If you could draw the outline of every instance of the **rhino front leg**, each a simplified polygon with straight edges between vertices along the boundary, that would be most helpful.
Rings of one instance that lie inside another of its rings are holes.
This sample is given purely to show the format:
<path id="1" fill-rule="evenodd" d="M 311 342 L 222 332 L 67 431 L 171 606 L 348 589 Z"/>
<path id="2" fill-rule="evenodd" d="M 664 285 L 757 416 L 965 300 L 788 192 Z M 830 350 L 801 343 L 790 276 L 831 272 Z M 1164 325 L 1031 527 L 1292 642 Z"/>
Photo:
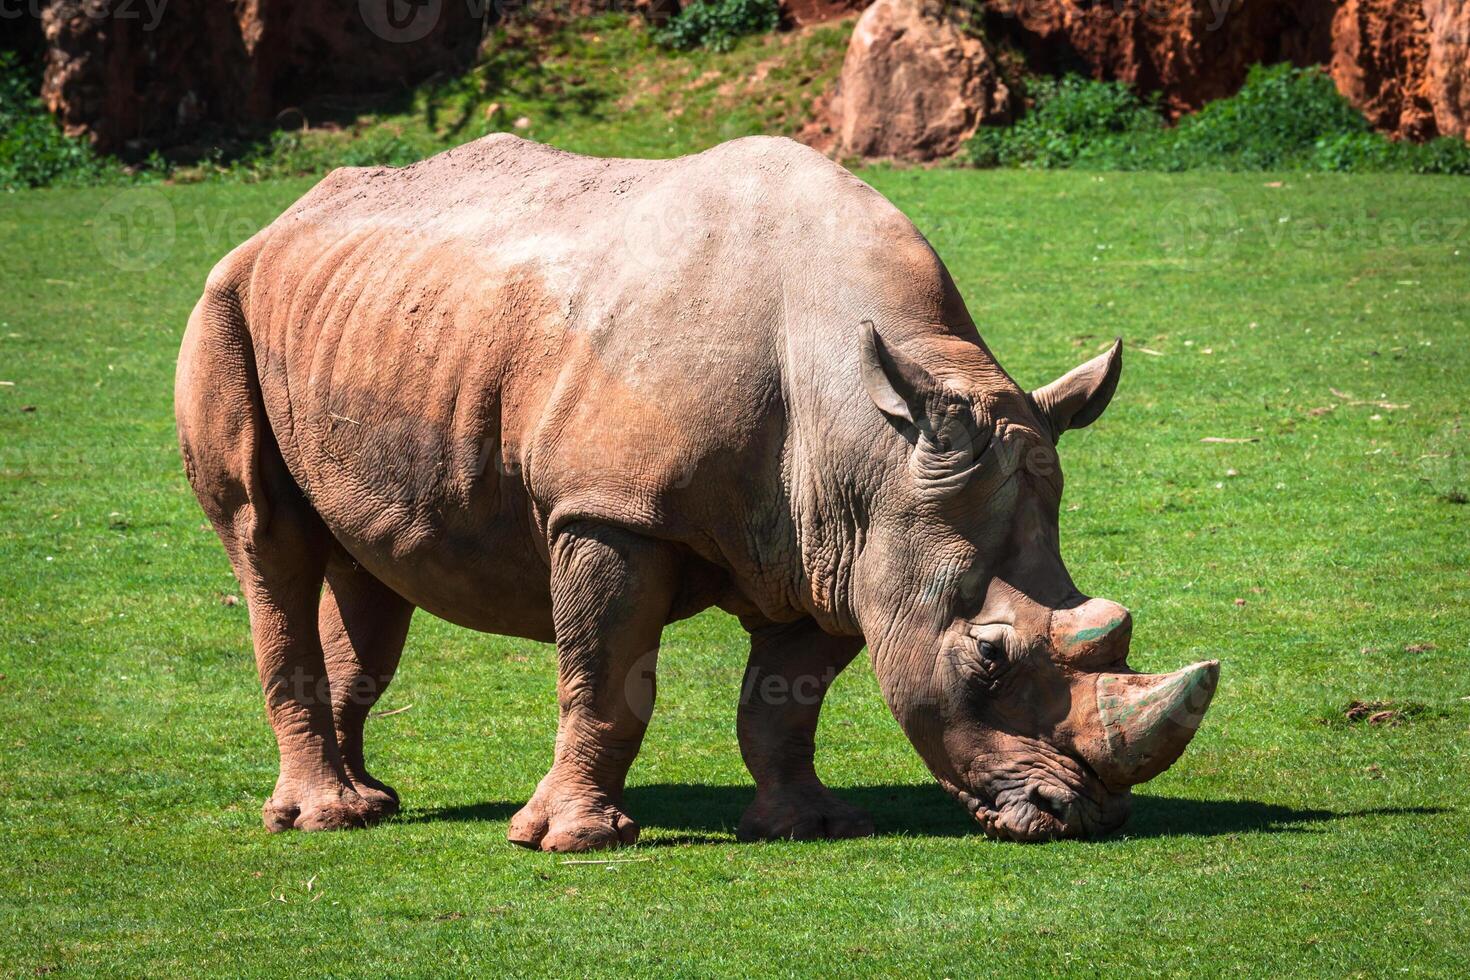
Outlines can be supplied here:
<path id="1" fill-rule="evenodd" d="M 640 746 L 652 710 L 655 691 L 654 670 L 658 641 L 676 590 L 677 559 L 669 545 L 617 528 L 580 522 L 560 532 L 551 547 L 553 615 L 558 657 L 560 718 L 553 765 L 529 801 L 511 821 L 507 838 L 514 844 L 551 851 L 581 851 L 635 843 L 640 829 L 621 809 L 627 772 Z"/>
<path id="2" fill-rule="evenodd" d="M 830 684 L 861 650 L 863 639 L 828 635 L 809 619 L 794 623 L 747 626 L 751 634 L 751 654 L 742 687 L 737 726 L 742 756 L 756 783 L 756 798 L 743 815 L 738 832 L 742 840 L 841 838 L 867 836 L 875 831 L 866 812 L 837 798 L 819 779 L 814 768 L 814 738 L 823 699 Z"/>
<path id="3" fill-rule="evenodd" d="M 326 586 L 320 602 L 319 629 L 331 689 L 334 726 L 344 769 L 357 793 L 367 802 L 375 818 L 396 813 L 400 801 L 394 789 L 370 775 L 364 761 L 364 726 L 367 717 L 394 677 L 415 607 L 362 568 L 340 548 L 335 548 L 326 566 Z"/>

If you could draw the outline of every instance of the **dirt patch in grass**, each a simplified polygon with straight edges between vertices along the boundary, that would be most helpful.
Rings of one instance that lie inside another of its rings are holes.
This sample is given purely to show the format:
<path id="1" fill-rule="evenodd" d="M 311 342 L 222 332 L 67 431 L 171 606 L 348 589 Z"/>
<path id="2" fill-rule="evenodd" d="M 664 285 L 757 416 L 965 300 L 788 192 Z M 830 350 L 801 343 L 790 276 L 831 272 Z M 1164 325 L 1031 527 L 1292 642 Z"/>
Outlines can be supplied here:
<path id="1" fill-rule="evenodd" d="M 1345 719 L 1351 723 L 1365 722 L 1370 725 L 1379 726 L 1391 726 L 1401 724 L 1406 717 L 1401 709 L 1393 707 L 1393 701 L 1369 701 L 1355 700 L 1349 704 L 1344 712 Z"/>

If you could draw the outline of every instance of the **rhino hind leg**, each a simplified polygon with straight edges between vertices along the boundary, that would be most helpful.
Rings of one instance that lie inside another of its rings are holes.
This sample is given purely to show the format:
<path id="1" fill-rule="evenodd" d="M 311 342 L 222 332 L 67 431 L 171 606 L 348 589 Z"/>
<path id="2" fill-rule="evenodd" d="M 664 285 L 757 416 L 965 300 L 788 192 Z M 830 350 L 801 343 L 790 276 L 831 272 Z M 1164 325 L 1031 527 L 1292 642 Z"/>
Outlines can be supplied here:
<path id="1" fill-rule="evenodd" d="M 226 550 L 249 606 L 257 669 L 280 756 L 279 778 L 261 813 L 268 830 L 324 830 L 363 826 L 374 818 L 373 810 L 354 788 L 344 769 L 333 722 L 330 686 L 318 632 L 318 607 L 331 540 L 323 523 L 289 475 L 265 416 L 244 320 L 231 290 L 211 288 L 193 312 L 181 351 L 175 401 L 178 429 L 188 480 Z"/>
<path id="2" fill-rule="evenodd" d="M 581 851 L 636 843 L 640 828 L 622 810 L 626 775 L 640 746 L 652 710 L 655 691 L 654 670 L 659 639 L 677 590 L 679 563 L 672 546 L 616 527 L 578 522 L 558 532 L 551 545 L 551 582 L 554 626 L 558 656 L 560 717 L 553 765 L 529 801 L 511 820 L 507 838 L 518 845 L 550 851 Z"/>
<path id="3" fill-rule="evenodd" d="M 330 681 L 334 726 L 344 769 L 356 792 L 367 802 L 376 818 L 393 814 L 400 806 L 397 792 L 368 773 L 364 758 L 364 726 L 368 715 L 391 682 L 398 665 L 414 607 L 357 564 L 345 551 L 336 547 L 328 560 L 318 622 L 327 673 Z"/>
<path id="4" fill-rule="evenodd" d="M 329 542 L 316 514 L 274 500 L 269 530 L 260 535 L 236 566 L 250 609 L 257 668 L 280 755 L 280 772 L 275 788 L 261 811 L 268 830 L 333 830 L 364 826 L 376 819 L 374 808 L 357 793 L 345 770 L 333 721 L 330 684 L 318 631 L 318 609 Z"/>
<path id="5" fill-rule="evenodd" d="M 866 812 L 840 799 L 821 782 L 814 769 L 815 733 L 823 698 L 835 676 L 850 663 L 862 647 L 863 639 L 825 634 L 811 619 L 788 624 L 763 624 L 751 628 L 751 654 L 742 687 L 737 726 L 742 756 L 756 783 L 756 797 L 744 813 L 737 832 L 741 840 L 846 838 L 872 835 L 874 827 Z"/>

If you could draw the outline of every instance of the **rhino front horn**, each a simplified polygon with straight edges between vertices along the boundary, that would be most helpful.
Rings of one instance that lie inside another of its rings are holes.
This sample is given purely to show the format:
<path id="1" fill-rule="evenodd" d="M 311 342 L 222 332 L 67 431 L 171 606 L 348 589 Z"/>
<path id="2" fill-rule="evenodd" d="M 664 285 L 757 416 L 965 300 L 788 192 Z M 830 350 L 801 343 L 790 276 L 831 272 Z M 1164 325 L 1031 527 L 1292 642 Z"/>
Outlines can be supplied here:
<path id="1" fill-rule="evenodd" d="M 1219 661 L 1206 661 L 1163 675 L 1102 673 L 1096 681 L 1097 707 L 1106 742 L 1107 771 L 1098 774 L 1119 789 L 1144 782 L 1164 771 L 1179 758 L 1201 723 L 1216 688 L 1219 672 Z"/>

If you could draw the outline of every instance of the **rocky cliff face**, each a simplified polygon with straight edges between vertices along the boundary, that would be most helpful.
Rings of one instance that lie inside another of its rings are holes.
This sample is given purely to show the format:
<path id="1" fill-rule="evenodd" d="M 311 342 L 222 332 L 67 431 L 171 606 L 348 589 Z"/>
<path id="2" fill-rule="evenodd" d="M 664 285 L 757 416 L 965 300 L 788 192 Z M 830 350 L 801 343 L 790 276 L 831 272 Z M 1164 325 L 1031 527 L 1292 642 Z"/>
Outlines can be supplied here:
<path id="1" fill-rule="evenodd" d="M 1022 50 L 1035 71 L 1079 70 L 1094 77 L 1122 80 L 1142 92 L 1159 92 L 1171 112 L 1188 112 L 1238 89 L 1252 63 L 1326 64 L 1343 94 L 1382 131 L 1418 140 L 1439 135 L 1466 135 L 1470 103 L 1470 7 L 1464 0 L 1053 0 L 982 0 L 985 29 Z"/>
<path id="2" fill-rule="evenodd" d="M 876 0 L 857 22 L 830 107 L 832 138 L 838 156 L 927 160 L 951 155 L 983 124 L 1008 120 L 1011 96 L 985 44 L 924 0 Z"/>
<path id="3" fill-rule="evenodd" d="M 1419 140 L 1439 135 L 1466 135 L 1470 127 L 1470 5 L 1463 0 L 1424 0 L 1410 3 L 1397 0 L 1344 0 L 1333 23 L 1334 49 L 1330 68 L 1339 88 L 1377 128 Z"/>
<path id="4" fill-rule="evenodd" d="M 48 54 L 43 96 L 69 132 L 90 134 L 104 150 L 179 134 L 198 122 L 265 122 L 312 95 L 381 91 L 412 84 L 439 70 L 453 70 L 472 59 L 486 19 L 515 8 L 537 13 L 525 0 L 170 0 L 51 0 L 42 13 Z M 1380 130 L 1411 139 L 1466 134 L 1470 121 L 1470 3 L 1465 0 L 929 0 L 925 14 L 938 17 L 964 3 L 991 39 L 1021 53 L 1031 71 L 1073 71 L 1125 82 L 1144 92 L 1159 92 L 1170 111 L 1182 113 L 1237 90 L 1251 64 L 1281 62 L 1328 65 L 1340 89 Z M 874 132 L 895 125 L 914 135 L 909 150 L 885 142 L 881 154 L 926 158 L 950 146 L 956 107 L 953 96 L 978 101 L 958 113 L 965 120 L 988 111 L 994 88 L 925 69 L 877 69 L 857 63 L 850 72 L 891 88 L 847 104 L 867 117 L 832 121 L 831 131 Z M 853 58 L 889 57 L 893 49 L 927 66 L 951 57 L 965 44 L 936 29 L 926 33 L 946 50 L 925 53 L 920 35 L 881 46 L 853 45 Z M 804 25 L 867 7 L 869 0 L 781 0 L 785 22 Z M 656 8 L 660 18 L 678 8 L 674 0 L 557 0 L 551 10 Z M 937 113 L 932 126 L 914 114 Z"/>
<path id="5" fill-rule="evenodd" d="M 1251 64 L 1288 61 L 1301 65 L 1325 62 L 1330 56 L 1333 0 L 1100 0 L 1090 3 L 1077 0 L 984 0 L 986 30 L 1006 39 L 1025 54 L 1032 69 L 1052 74 L 1072 70 L 1095 77 L 1122 81 L 1141 92 L 1160 92 L 1167 108 L 1176 113 L 1194 110 L 1209 101 L 1232 94 L 1241 85 Z"/>
<path id="6" fill-rule="evenodd" d="M 1424 0 L 1429 49 L 1426 63 L 1429 99 L 1435 115 L 1436 127 L 1440 134 L 1470 136 L 1470 4 L 1463 0 Z"/>
<path id="7" fill-rule="evenodd" d="M 228 124 L 269 121 L 280 111 L 307 97 L 332 92 L 362 93 L 395 88 L 470 62 L 480 39 L 483 13 L 495 5 L 435 0 L 413 4 L 382 0 L 340 3 L 317 0 L 170 0 L 165 4 L 125 0 L 56 0 L 41 11 L 48 50 L 42 97 L 70 134 L 89 134 L 101 149 L 118 150 L 131 141 L 173 137 L 204 121 Z"/>
<path id="8" fill-rule="evenodd" d="M 1416 139 L 1434 135 L 1437 129 L 1427 87 L 1428 41 L 1429 28 L 1423 4 L 1389 0 L 1346 0 L 1337 12 L 1333 27 L 1335 43 L 1331 63 L 1332 74 L 1339 88 L 1377 128 Z"/>
<path id="9" fill-rule="evenodd" d="M 1380 130 L 1403 138 L 1426 139 L 1441 135 L 1465 136 L 1470 115 L 1470 3 L 1465 0 L 973 0 L 969 8 L 991 40 L 1022 56 L 1029 72 L 1055 75 L 1070 71 L 1123 82 L 1140 92 L 1159 93 L 1165 107 L 1176 116 L 1237 91 L 1253 64 L 1327 65 L 1339 89 Z M 902 59 L 918 66 L 953 57 L 954 43 L 940 31 L 899 30 L 904 39 L 883 45 L 859 42 L 872 13 L 891 0 L 879 0 L 860 21 L 823 131 L 843 135 L 835 142 L 840 153 L 930 160 L 945 153 L 953 141 L 912 125 L 913 108 L 925 108 L 952 120 L 957 91 L 941 72 L 886 69 L 898 48 Z M 921 84 L 934 89 L 929 99 L 898 91 L 875 92 L 884 79 L 889 86 Z M 983 94 L 972 98 L 970 118 L 993 110 Z M 949 8 L 935 0 L 927 0 L 926 7 L 933 16 L 948 16 Z M 853 79 L 866 80 L 863 99 L 848 98 Z M 845 134 L 874 134 L 886 132 L 882 138 L 849 139 Z"/>

